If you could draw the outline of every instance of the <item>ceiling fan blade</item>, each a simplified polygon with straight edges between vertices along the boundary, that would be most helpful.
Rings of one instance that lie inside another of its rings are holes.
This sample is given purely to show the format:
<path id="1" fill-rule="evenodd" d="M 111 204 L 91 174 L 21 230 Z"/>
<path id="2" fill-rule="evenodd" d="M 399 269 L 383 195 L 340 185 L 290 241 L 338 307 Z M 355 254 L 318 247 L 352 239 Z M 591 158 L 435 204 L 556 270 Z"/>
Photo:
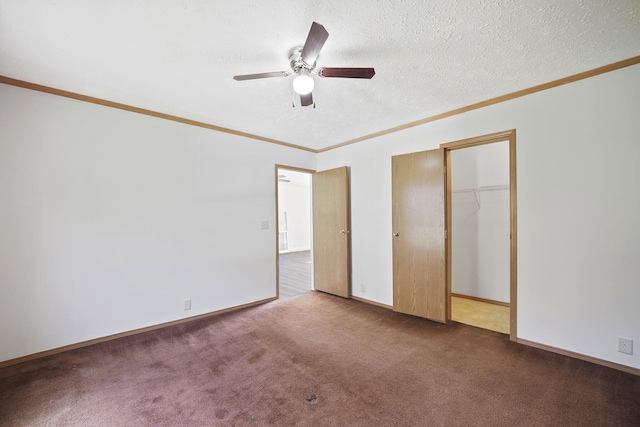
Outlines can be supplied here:
<path id="1" fill-rule="evenodd" d="M 325 28 L 320 24 L 313 22 L 309 33 L 302 50 L 301 54 L 301 58 L 306 64 L 310 66 L 314 64 L 321 50 L 329 35 Z"/>
<path id="2" fill-rule="evenodd" d="M 289 76 L 292 72 L 284 71 L 280 71 L 276 72 L 270 72 L 253 74 L 239 75 L 233 76 L 234 80 L 240 81 L 247 80 L 267 78 L 276 77 L 284 77 Z"/>
<path id="3" fill-rule="evenodd" d="M 320 68 L 317 70 L 317 74 L 322 77 L 352 78 L 371 79 L 375 74 L 374 68 L 346 68 L 328 67 Z"/>
<path id="4" fill-rule="evenodd" d="M 302 95 L 301 93 L 300 97 L 301 101 L 301 106 L 308 106 L 313 104 L 313 100 L 312 93 L 308 93 L 310 94 Z"/>

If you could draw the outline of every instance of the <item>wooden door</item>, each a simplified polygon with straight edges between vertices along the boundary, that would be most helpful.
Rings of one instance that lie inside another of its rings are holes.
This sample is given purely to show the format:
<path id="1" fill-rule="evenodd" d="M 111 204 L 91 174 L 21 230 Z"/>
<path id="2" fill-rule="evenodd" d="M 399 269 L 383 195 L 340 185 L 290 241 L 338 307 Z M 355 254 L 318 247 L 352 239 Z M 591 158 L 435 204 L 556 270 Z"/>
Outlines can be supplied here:
<path id="1" fill-rule="evenodd" d="M 312 178 L 313 241 L 314 289 L 347 298 L 350 296 L 350 250 L 349 219 L 349 183 L 347 166 L 335 169 L 315 173 Z"/>
<path id="2" fill-rule="evenodd" d="M 437 149 L 428 151 L 397 156 L 392 157 L 392 200 L 393 254 L 393 307 L 395 311 L 427 318 L 435 321 L 446 322 L 447 316 L 447 303 L 445 272 L 444 172 L 442 151 Z"/>

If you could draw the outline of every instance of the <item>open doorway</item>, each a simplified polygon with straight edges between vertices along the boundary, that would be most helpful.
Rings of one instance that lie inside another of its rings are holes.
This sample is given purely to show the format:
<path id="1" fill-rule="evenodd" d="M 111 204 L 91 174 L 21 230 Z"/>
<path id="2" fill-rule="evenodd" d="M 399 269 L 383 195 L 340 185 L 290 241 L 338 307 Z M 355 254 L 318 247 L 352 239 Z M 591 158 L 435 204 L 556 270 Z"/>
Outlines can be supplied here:
<path id="1" fill-rule="evenodd" d="M 312 241 L 311 200 L 311 178 L 313 171 L 283 166 L 276 166 L 276 172 L 277 178 L 276 191 L 277 234 L 277 298 L 287 298 L 303 294 L 313 289 Z"/>
<path id="2" fill-rule="evenodd" d="M 445 145 L 447 174 L 447 274 L 451 320 L 503 333 L 509 334 L 512 340 L 516 338 L 516 269 L 515 148 L 515 130 Z"/>

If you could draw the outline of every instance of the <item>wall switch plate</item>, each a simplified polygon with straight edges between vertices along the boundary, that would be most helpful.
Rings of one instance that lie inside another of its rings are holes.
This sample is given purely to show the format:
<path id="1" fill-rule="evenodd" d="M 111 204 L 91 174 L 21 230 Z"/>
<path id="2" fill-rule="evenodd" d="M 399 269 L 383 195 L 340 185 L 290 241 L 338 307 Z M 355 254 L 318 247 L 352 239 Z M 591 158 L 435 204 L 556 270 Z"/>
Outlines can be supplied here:
<path id="1" fill-rule="evenodd" d="M 261 222 L 261 228 L 262 230 L 266 230 L 269 229 L 269 221 L 264 220 L 262 221 Z"/>
<path id="2" fill-rule="evenodd" d="M 632 355 L 633 353 L 633 340 L 619 337 L 618 340 L 618 351 L 624 353 Z"/>
<path id="3" fill-rule="evenodd" d="M 184 301 L 184 310 L 190 310 L 191 308 L 191 301 L 192 300 L 188 299 Z"/>

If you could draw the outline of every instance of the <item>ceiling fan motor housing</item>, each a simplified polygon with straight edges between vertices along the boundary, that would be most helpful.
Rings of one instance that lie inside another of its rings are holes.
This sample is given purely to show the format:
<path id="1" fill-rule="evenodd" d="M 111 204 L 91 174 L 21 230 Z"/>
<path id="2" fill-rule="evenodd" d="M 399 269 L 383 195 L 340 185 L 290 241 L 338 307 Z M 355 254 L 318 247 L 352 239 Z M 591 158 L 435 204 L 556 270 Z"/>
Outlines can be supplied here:
<path id="1" fill-rule="evenodd" d="M 307 64 L 302 60 L 301 55 L 303 48 L 302 46 L 297 46 L 290 50 L 289 55 L 290 65 L 293 71 L 297 74 L 308 74 L 315 68 L 316 64 L 315 62 L 312 64 Z M 301 73 L 302 70 L 309 70 L 305 73 L 303 72 Z"/>

